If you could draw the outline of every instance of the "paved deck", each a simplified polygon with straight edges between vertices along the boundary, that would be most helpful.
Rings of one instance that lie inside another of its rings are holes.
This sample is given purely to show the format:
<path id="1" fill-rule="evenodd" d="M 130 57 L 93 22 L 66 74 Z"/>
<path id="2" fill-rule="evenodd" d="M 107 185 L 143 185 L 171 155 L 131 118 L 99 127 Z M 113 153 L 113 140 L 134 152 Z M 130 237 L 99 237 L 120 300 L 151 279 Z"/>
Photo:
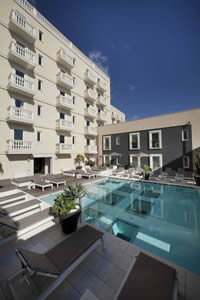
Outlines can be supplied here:
<path id="1" fill-rule="evenodd" d="M 86 289 L 90 289 L 93 294 L 97 296 L 99 300 L 109 300 L 113 299 L 131 263 L 140 251 L 147 252 L 114 236 L 109 233 L 104 233 L 105 249 L 100 246 L 82 263 L 78 266 L 60 286 L 47 298 L 50 299 L 59 299 L 78 300 Z M 52 221 L 40 227 L 40 232 L 36 229 L 22 236 L 19 240 L 8 243 L 0 248 L 0 299 L 1 297 L 1 288 L 6 295 L 6 300 L 12 299 L 5 281 L 13 274 L 21 268 L 19 261 L 15 254 L 15 248 L 21 247 L 42 253 L 53 247 L 67 237 L 61 231 L 60 224 L 56 224 Z M 200 300 L 200 276 L 186 270 L 171 263 L 167 263 L 176 268 L 178 275 L 178 300 Z M 27 285 L 22 276 L 15 283 L 16 292 L 20 300 L 27 299 L 35 299 L 30 289 L 27 289 Z M 43 277 L 36 276 L 33 282 L 36 286 L 37 290 L 41 291 L 52 281 Z M 166 261 L 153 255 L 151 255 L 162 261 Z"/>

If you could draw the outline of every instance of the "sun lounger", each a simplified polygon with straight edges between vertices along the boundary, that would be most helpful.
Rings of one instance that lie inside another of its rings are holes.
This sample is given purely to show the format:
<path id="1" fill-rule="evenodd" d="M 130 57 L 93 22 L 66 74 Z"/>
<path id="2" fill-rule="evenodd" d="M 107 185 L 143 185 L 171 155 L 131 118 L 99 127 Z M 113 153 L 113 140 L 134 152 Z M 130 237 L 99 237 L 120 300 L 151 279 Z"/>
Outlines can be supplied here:
<path id="1" fill-rule="evenodd" d="M 60 176 L 60 178 L 54 175 L 47 175 L 45 178 L 45 182 L 51 183 L 57 186 L 58 189 L 59 185 L 63 185 L 66 186 L 66 181 L 63 176 L 62 179 Z"/>
<path id="2" fill-rule="evenodd" d="M 9 217 L 15 216 L 28 211 L 32 210 L 36 208 L 40 208 L 41 206 L 41 201 L 37 200 L 38 199 L 34 199 L 32 200 L 26 201 L 18 204 L 6 206 L 9 204 L 0 207 L 0 214 L 7 216 L 11 216 Z"/>
<path id="3" fill-rule="evenodd" d="M 36 275 L 51 277 L 56 278 L 54 282 L 45 290 L 42 293 L 37 299 L 46 299 L 57 286 L 62 283 L 65 278 L 97 247 L 103 239 L 103 233 L 100 231 L 88 225 L 86 225 L 74 233 L 68 238 L 44 254 L 41 254 L 23 249 L 17 249 L 16 253 L 20 260 L 23 268 L 26 268 L 29 273 L 35 276 Z"/>
<path id="4" fill-rule="evenodd" d="M 77 170 L 76 170 L 70 169 L 72 170 L 65 170 L 63 171 L 63 175 L 75 177 L 77 173 Z"/>
<path id="5" fill-rule="evenodd" d="M 156 300 L 175 300 L 177 297 L 177 289 L 176 270 L 173 268 L 143 253 L 140 253 L 137 258 L 130 268 L 125 277 L 119 290 L 114 299 L 117 300 L 127 300 L 138 299 L 147 300 L 151 299 Z"/>
<path id="6" fill-rule="evenodd" d="M 96 177 L 96 174 L 95 174 L 91 172 L 86 172 L 82 170 L 78 170 L 77 174 L 81 175 L 82 178 L 86 178 L 90 179 Z"/>
<path id="7" fill-rule="evenodd" d="M 43 180 L 35 179 L 34 179 L 33 183 L 34 187 L 40 187 L 44 193 L 44 189 L 50 187 L 53 189 L 53 184 L 52 183 L 48 183 Z"/>

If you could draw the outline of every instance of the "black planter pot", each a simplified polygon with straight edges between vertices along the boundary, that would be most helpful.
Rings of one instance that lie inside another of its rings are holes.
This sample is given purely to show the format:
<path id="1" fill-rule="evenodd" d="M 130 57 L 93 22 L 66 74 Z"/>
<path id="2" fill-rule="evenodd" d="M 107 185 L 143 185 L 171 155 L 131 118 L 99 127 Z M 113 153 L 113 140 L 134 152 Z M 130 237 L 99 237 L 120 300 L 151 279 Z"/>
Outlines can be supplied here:
<path id="1" fill-rule="evenodd" d="M 200 175 L 196 175 L 195 177 L 194 175 L 195 181 L 197 186 L 200 186 Z"/>
<path id="2" fill-rule="evenodd" d="M 145 173 L 145 178 L 143 179 L 148 180 L 149 180 L 150 174 L 151 173 Z"/>
<path id="3" fill-rule="evenodd" d="M 79 218 L 81 213 L 81 211 L 79 208 L 78 210 L 66 216 L 64 216 L 60 217 L 60 221 L 62 229 L 62 230 L 65 234 L 69 234 L 75 231 L 76 231 L 78 223 Z"/>

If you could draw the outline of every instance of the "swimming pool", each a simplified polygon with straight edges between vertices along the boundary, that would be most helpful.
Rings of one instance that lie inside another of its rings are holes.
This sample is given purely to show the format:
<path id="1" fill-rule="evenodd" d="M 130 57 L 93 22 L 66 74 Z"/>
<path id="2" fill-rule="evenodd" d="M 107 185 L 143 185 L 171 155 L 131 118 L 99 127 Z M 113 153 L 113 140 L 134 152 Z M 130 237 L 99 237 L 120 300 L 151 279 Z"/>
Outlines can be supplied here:
<path id="1" fill-rule="evenodd" d="M 87 193 L 82 200 L 82 219 L 89 223 L 94 225 L 119 237 L 131 243 L 155 254 L 196 273 L 200 274 L 200 191 L 194 188 L 187 188 L 175 186 L 123 180 L 113 179 L 102 179 L 88 185 Z M 52 205 L 55 198 L 58 193 L 40 198 Z"/>

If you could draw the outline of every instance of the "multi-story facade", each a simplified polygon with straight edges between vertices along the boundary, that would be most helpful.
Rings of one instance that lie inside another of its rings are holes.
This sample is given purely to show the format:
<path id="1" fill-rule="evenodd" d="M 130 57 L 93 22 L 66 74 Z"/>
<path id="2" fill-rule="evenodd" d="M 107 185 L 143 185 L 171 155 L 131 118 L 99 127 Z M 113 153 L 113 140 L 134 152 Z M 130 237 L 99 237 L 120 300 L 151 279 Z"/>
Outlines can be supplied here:
<path id="1" fill-rule="evenodd" d="M 45 173 L 57 173 L 64 169 L 74 168 L 74 158 L 78 153 L 87 155 L 97 153 L 97 127 L 106 124 L 112 123 L 112 118 L 110 112 L 113 108 L 110 103 L 110 78 L 64 36 L 30 4 L 24 0 L 8 0 L 0 3 L 0 88 L 1 101 L 0 118 L 0 160 L 3 165 L 4 172 L 1 178 L 16 177 L 30 175 L 38 172 Z M 120 121 L 125 118 L 122 112 Z"/>
<path id="2" fill-rule="evenodd" d="M 112 163 L 126 166 L 127 165 L 131 165 L 135 167 L 141 167 L 145 164 L 149 165 L 152 169 L 167 167 L 174 169 L 182 168 L 185 169 L 193 169 L 193 162 L 195 157 L 195 153 L 200 152 L 200 109 L 195 109 L 191 110 L 169 114 L 126 122 L 119 124 L 108 125 L 98 129 L 99 154 L 103 156 L 103 163 L 108 164 Z"/>

